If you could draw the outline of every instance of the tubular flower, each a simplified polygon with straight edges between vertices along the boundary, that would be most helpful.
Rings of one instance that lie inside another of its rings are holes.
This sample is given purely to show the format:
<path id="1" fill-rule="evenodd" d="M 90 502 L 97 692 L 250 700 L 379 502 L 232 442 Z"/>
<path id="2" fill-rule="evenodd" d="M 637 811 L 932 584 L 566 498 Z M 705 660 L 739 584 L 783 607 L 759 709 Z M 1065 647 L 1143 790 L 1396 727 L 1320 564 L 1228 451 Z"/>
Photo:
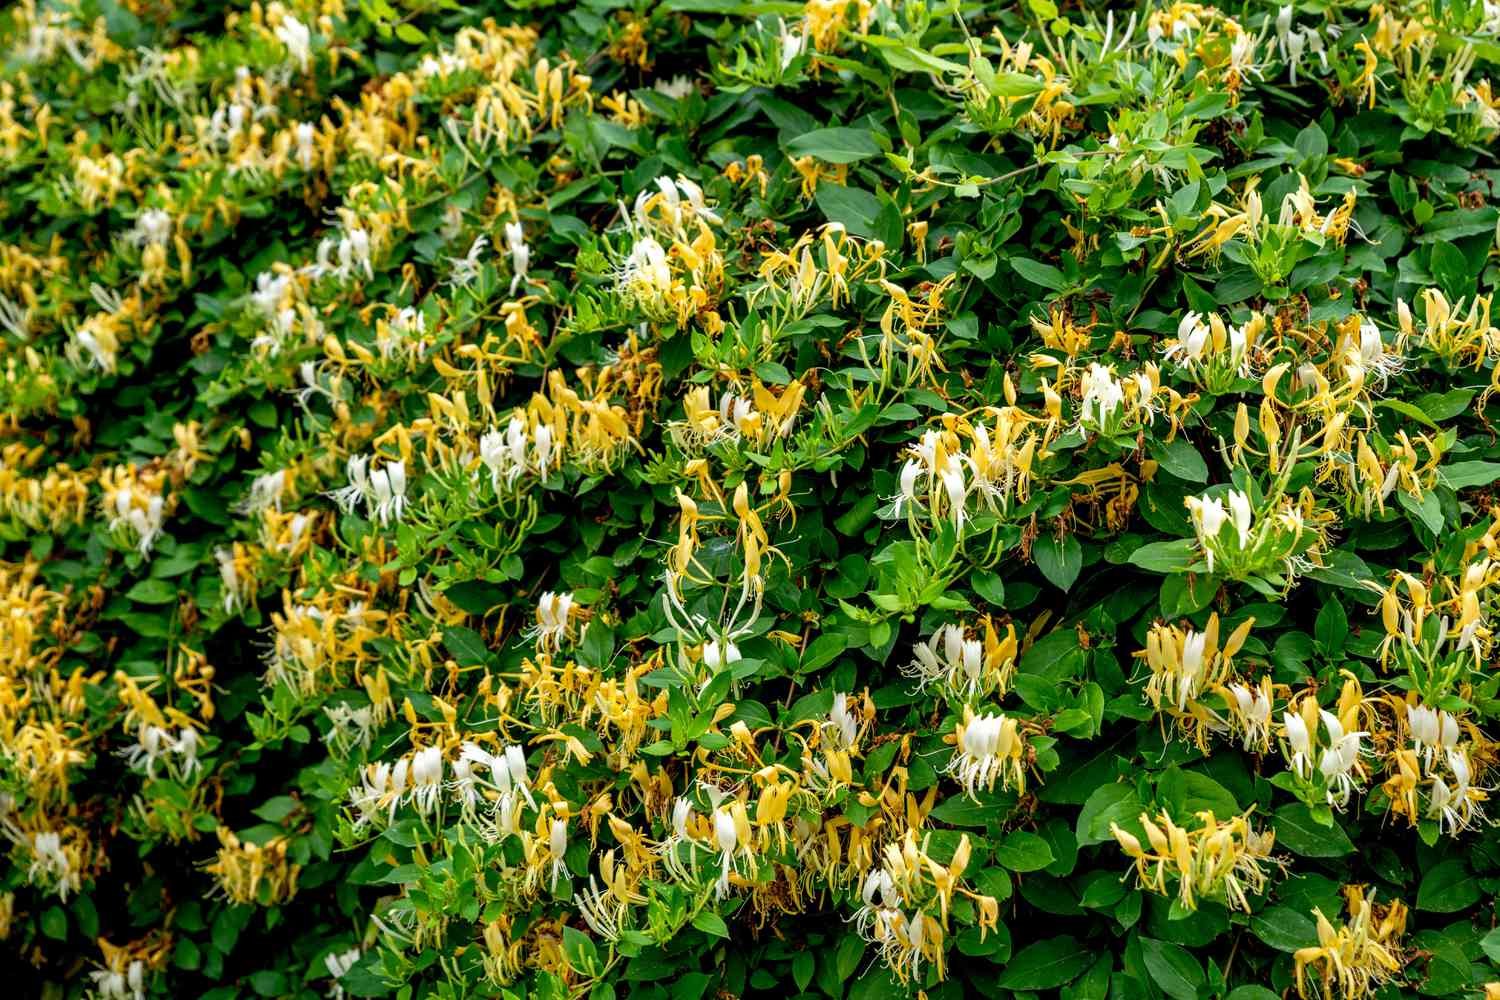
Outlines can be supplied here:
<path id="1" fill-rule="evenodd" d="M 954 753 L 946 770 L 962 786 L 969 798 L 977 800 L 978 790 L 992 791 L 998 782 L 1003 791 L 1014 790 L 1018 795 L 1025 793 L 1028 749 L 1026 737 L 1019 720 L 1000 714 L 976 714 L 966 705 L 962 718 L 950 739 L 955 745 Z"/>
<path id="2" fill-rule="evenodd" d="M 1223 721 L 1207 700 L 1209 694 L 1231 694 L 1226 686 L 1233 676 L 1233 659 L 1248 638 L 1255 619 L 1247 617 L 1219 647 L 1219 620 L 1216 613 L 1211 615 L 1203 632 L 1157 623 L 1147 635 L 1147 648 L 1134 654 L 1145 661 L 1151 672 L 1145 691 L 1146 699 L 1158 713 L 1170 718 L 1181 733 L 1206 750 L 1208 732 L 1225 728 Z"/>
<path id="3" fill-rule="evenodd" d="M 1268 881 L 1263 867 L 1270 861 L 1274 840 L 1274 832 L 1258 833 L 1250 826 L 1249 813 L 1220 822 L 1210 810 L 1196 813 L 1192 825 L 1179 827 L 1165 812 L 1153 819 L 1143 812 L 1138 820 L 1147 837 L 1147 845 L 1114 822 L 1110 831 L 1128 857 L 1132 858 L 1137 881 L 1143 888 L 1164 896 L 1174 896 L 1171 883 L 1175 883 L 1175 902 L 1184 910 L 1193 911 L 1204 898 L 1219 901 L 1229 908 L 1250 912 L 1249 894 L 1261 894 Z"/>
<path id="4" fill-rule="evenodd" d="M 964 626 L 951 624 L 940 627 L 927 642 L 913 646 L 914 659 L 902 668 L 903 674 L 917 681 L 919 691 L 933 684 L 940 685 L 946 694 L 958 700 L 968 700 L 992 695 L 1003 696 L 1008 689 L 1014 670 L 1018 647 L 1013 625 L 1007 625 L 1003 640 L 989 618 L 985 617 L 981 622 L 981 637 L 968 638 Z"/>
<path id="5" fill-rule="evenodd" d="M 1392 979 L 1402 968 L 1404 955 L 1400 940 L 1405 930 L 1407 908 L 1399 900 L 1378 908 L 1372 897 L 1367 900 L 1360 886 L 1345 886 L 1348 920 L 1335 928 L 1320 910 L 1314 910 L 1319 944 L 1300 949 L 1294 954 L 1296 983 L 1300 997 L 1322 1000 L 1361 1000 Z"/>

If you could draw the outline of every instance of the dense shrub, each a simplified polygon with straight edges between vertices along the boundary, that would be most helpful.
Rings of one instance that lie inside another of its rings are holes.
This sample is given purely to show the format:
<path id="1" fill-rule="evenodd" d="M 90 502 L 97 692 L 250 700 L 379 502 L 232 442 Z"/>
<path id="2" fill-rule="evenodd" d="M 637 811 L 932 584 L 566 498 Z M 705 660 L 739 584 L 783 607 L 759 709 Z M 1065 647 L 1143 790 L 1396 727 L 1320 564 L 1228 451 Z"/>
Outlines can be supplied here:
<path id="1" fill-rule="evenodd" d="M 1500 446 L 1492 429 L 1500 333 L 1492 318 L 1500 7 L 1465 0 L 1119 7 L 809 0 L 458 4 L 276 0 L 226 9 L 161 0 L 21 0 L 0 28 L 0 324 L 4 355 L 0 585 L 0 926 L 21 995 L 141 997 L 987 996 L 1109 998 L 1500 996 L 1500 842 L 1485 812 L 1499 762 L 1493 625 L 1500 596 Z"/>

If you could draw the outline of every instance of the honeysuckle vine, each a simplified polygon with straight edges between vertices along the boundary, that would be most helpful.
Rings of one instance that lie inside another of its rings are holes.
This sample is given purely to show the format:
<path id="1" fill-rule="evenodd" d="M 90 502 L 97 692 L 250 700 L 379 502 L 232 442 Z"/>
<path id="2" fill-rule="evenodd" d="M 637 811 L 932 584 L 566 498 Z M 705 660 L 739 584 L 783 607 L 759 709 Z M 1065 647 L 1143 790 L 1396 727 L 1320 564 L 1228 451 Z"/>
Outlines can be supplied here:
<path id="1" fill-rule="evenodd" d="M 0 17 L 0 935 L 25 996 L 688 998 L 709 996 L 1207 998 L 1500 997 L 1494 792 L 1500 759 L 1494 616 L 1500 606 L 1500 328 L 1494 320 L 1500 7 L 1481 1 L 1084 5 L 845 0 L 599 4 L 270 0 L 211 8 L 173 0 L 21 0 Z"/>

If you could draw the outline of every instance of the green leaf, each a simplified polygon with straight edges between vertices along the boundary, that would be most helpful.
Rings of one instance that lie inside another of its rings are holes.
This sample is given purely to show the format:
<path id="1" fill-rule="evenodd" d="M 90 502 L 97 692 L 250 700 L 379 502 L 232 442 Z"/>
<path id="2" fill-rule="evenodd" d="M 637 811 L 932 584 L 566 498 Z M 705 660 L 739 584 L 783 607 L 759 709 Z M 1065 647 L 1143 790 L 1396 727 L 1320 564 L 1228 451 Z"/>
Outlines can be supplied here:
<path id="1" fill-rule="evenodd" d="M 728 939 L 729 935 L 728 926 L 721 916 L 709 909 L 704 909 L 695 914 L 691 922 L 694 927 L 711 936 Z"/>
<path id="2" fill-rule="evenodd" d="M 299 800 L 291 796 L 284 795 L 274 797 L 268 800 L 260 806 L 253 810 L 253 814 L 259 818 L 269 823 L 279 823 L 301 807 Z"/>
<path id="3" fill-rule="evenodd" d="M 866 948 L 865 943 L 859 936 L 853 933 L 845 933 L 840 940 L 835 956 L 835 966 L 840 982 L 847 981 L 858 968 Z"/>
<path id="4" fill-rule="evenodd" d="M 1283 905 L 1269 907 L 1251 918 L 1251 930 L 1262 942 L 1276 950 L 1292 953 L 1303 947 L 1317 944 L 1317 931 L 1315 921 L 1311 915 Z"/>
<path id="5" fill-rule="evenodd" d="M 819 670 L 833 662 L 847 647 L 847 636 L 841 633 L 825 633 L 812 640 L 804 651 L 799 669 L 803 674 Z"/>
<path id="6" fill-rule="evenodd" d="M 1071 589 L 1082 568 L 1083 555 L 1081 546 L 1075 536 L 1068 534 L 1060 540 L 1050 534 L 1039 537 L 1034 541 L 1032 553 L 1034 561 L 1044 576 L 1057 587 L 1065 592 Z"/>
<path id="7" fill-rule="evenodd" d="M 598 619 L 588 622 L 579 649 L 579 662 L 596 669 L 603 669 L 613 658 L 615 647 L 615 634 Z"/>
<path id="8" fill-rule="evenodd" d="M 1417 910 L 1439 913 L 1454 913 L 1462 910 L 1481 899 L 1481 889 L 1478 882 L 1469 871 L 1464 861 L 1457 859 L 1449 859 L 1436 865 L 1424 875 L 1417 892 L 1416 905 Z"/>
<path id="9" fill-rule="evenodd" d="M 1335 598 L 1331 598 L 1325 602 L 1316 619 L 1314 633 L 1324 655 L 1335 659 L 1342 653 L 1349 630 L 1348 618 L 1342 604 Z"/>
<path id="10" fill-rule="evenodd" d="M 1399 399 L 1383 398 L 1374 403 L 1378 407 L 1383 407 L 1399 413 L 1433 430 L 1439 429 L 1437 425 L 1429 415 L 1417 407 Z"/>
<path id="11" fill-rule="evenodd" d="M 504 603 L 504 591 L 497 585 L 476 580 L 468 580 L 453 584 L 443 591 L 443 596 L 468 614 L 483 615 L 492 609 Z"/>
<path id="12" fill-rule="evenodd" d="M 1212 812 L 1222 820 L 1242 812 L 1234 795 L 1217 781 L 1205 774 L 1173 766 L 1164 771 L 1158 781 L 1157 795 L 1172 806 L 1175 814 L 1187 816 L 1206 811 Z"/>
<path id="13" fill-rule="evenodd" d="M 1054 291 L 1062 291 L 1068 285 L 1062 272 L 1057 268 L 1026 257 L 1010 257 L 1008 263 L 1016 273 L 1029 282 Z"/>
<path id="14" fill-rule="evenodd" d="M 1044 869 L 1054 861 L 1054 854 L 1048 842 L 1039 835 L 1025 831 L 1012 831 L 995 848 L 995 860 L 1009 870 L 1022 873 Z"/>
<path id="15" fill-rule="evenodd" d="M 832 164 L 848 164 L 879 155 L 881 148 L 870 130 L 844 127 L 834 127 L 814 130 L 794 138 L 787 143 L 787 153 L 797 157 L 810 155 L 819 160 Z"/>
<path id="16" fill-rule="evenodd" d="M 844 225 L 850 234 L 865 239 L 873 238 L 876 222 L 880 212 L 880 202 L 873 193 L 857 187 L 842 185 L 820 184 L 814 194 L 814 201 L 829 221 Z"/>
<path id="17" fill-rule="evenodd" d="M 1045 85 L 1041 80 L 1026 74 L 1010 71 L 991 71 L 983 81 L 990 92 L 995 96 L 1007 99 L 1030 96 L 1041 92 Z"/>
<path id="18" fill-rule="evenodd" d="M 1316 858 L 1340 857 L 1354 851 L 1354 846 L 1336 820 L 1332 826 L 1323 826 L 1314 819 L 1308 806 L 1300 802 L 1281 806 L 1272 817 L 1277 843 L 1300 855 Z"/>
<path id="19" fill-rule="evenodd" d="M 980 598 L 998 607 L 1003 607 L 1005 603 L 1005 587 L 1002 579 L 997 573 L 980 571 L 973 574 L 970 578 L 970 584 Z"/>
<path id="20" fill-rule="evenodd" d="M 599 959 L 597 948 L 591 938 L 578 929 L 565 925 L 563 929 L 563 952 L 569 964 L 573 969 L 586 973 L 597 967 Z"/>
<path id="21" fill-rule="evenodd" d="M 799 991 L 805 992 L 813 977 L 817 965 L 812 950 L 804 950 L 796 953 L 792 959 L 791 966 L 794 981 Z"/>
<path id="22" fill-rule="evenodd" d="M 61 906 L 53 905 L 42 911 L 40 923 L 43 934 L 50 938 L 61 941 L 66 940 L 68 932 L 68 921 L 66 912 Z"/>
<path id="23" fill-rule="evenodd" d="M 1201 966 L 1185 948 L 1174 943 L 1143 937 L 1140 940 L 1143 961 L 1155 984 L 1168 996 L 1178 1000 L 1196 1000 L 1199 987 L 1207 982 Z"/>
<path id="24" fill-rule="evenodd" d="M 1500 964 L 1500 926 L 1489 931 L 1480 941 L 1480 947 L 1491 961 Z"/>
<path id="25" fill-rule="evenodd" d="M 1029 946 L 1013 956 L 995 982 L 998 987 L 1015 990 L 1055 989 L 1078 977 L 1092 961 L 1093 955 L 1075 939 L 1069 936 L 1060 936 L 1041 941 Z"/>
<path id="26" fill-rule="evenodd" d="M 1427 491 L 1419 500 L 1404 491 L 1397 491 L 1397 498 L 1402 507 L 1436 536 L 1441 536 L 1444 525 L 1444 519 L 1440 503 L 1435 493 Z"/>
<path id="27" fill-rule="evenodd" d="M 460 666 L 473 666 L 485 664 L 490 658 L 490 650 L 478 633 L 464 626 L 449 626 L 443 629 L 443 642 L 449 653 Z"/>
<path id="28" fill-rule="evenodd" d="M 1145 808 L 1132 786 L 1121 782 L 1099 786 L 1085 801 L 1077 821 L 1076 831 L 1078 843 L 1080 847 L 1111 840 L 1110 825 L 1116 823 L 1125 828 L 1139 828 L 1138 818 Z"/>
<path id="29" fill-rule="evenodd" d="M 161 605 L 173 603 L 178 599 L 178 588 L 173 584 L 166 580 L 152 578 L 139 581 L 127 591 L 125 596 L 135 603 L 153 605 Z"/>
<path id="30" fill-rule="evenodd" d="M 927 52 L 909 45 L 900 43 L 887 44 L 894 41 L 881 36 L 863 35 L 861 39 L 875 44 L 876 49 L 893 69 L 901 72 L 918 73 L 926 72 L 940 76 L 962 73 L 965 69 L 962 65 L 936 57 Z"/>
<path id="31" fill-rule="evenodd" d="M 1179 436 L 1169 443 L 1155 443 L 1150 450 L 1151 456 L 1166 472 L 1179 479 L 1192 483 L 1207 483 L 1209 476 L 1208 466 L 1196 448 L 1183 436 Z"/>
<path id="32" fill-rule="evenodd" d="M 1439 469 L 1443 481 L 1455 490 L 1476 486 L 1486 486 L 1500 478 L 1500 463 L 1481 461 L 1461 461 L 1444 466 Z"/>
<path id="33" fill-rule="evenodd" d="M 1176 540 L 1149 543 L 1136 549 L 1130 554 L 1129 561 L 1132 565 L 1157 573 L 1186 573 L 1197 559 L 1197 551 L 1194 541 L 1190 539 L 1174 539 Z"/>

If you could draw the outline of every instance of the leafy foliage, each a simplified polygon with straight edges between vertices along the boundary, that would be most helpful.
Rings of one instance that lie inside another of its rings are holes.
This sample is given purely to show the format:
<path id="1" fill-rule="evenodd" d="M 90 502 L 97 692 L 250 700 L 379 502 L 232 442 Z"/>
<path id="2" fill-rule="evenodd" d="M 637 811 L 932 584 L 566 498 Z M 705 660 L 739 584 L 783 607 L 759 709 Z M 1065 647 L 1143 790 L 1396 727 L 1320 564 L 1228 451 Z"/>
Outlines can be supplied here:
<path id="1" fill-rule="evenodd" d="M 1500 995 L 1499 855 L 1485 808 L 1499 763 L 1493 629 L 1500 581 L 1500 448 L 1492 431 L 1500 338 L 1492 316 L 1500 15 L 1468 0 L 1126 7 L 714 0 L 579 4 L 273 0 L 227 11 L 165 0 L 22 0 L 0 26 L 0 341 L 4 351 L 0 592 L 0 933 L 37 992 L 61 996 L 345 997 L 1062 996 L 1071 1000 Z"/>

